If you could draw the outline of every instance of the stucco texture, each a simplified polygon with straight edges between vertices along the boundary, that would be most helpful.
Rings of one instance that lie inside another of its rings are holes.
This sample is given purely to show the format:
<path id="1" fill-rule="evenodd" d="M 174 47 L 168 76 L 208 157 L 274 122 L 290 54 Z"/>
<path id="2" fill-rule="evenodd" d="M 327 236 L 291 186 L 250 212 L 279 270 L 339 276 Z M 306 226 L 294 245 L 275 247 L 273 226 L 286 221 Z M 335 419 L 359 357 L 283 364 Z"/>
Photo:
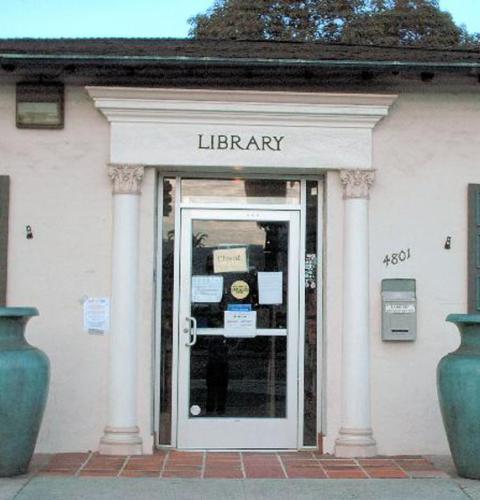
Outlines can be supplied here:
<path id="1" fill-rule="evenodd" d="M 480 101 L 478 93 L 426 93 L 401 95 L 388 116 L 378 126 L 374 134 L 374 166 L 377 170 L 377 181 L 372 191 L 370 209 L 371 222 L 370 241 L 371 290 L 372 390 L 373 425 L 380 453 L 445 453 L 448 449 L 437 401 L 435 371 L 439 359 L 458 345 L 459 337 L 456 327 L 444 321 L 448 313 L 467 311 L 467 183 L 480 183 L 479 157 Z M 416 278 L 418 313 L 417 340 L 412 343 L 381 343 L 380 296 L 380 283 L 383 278 Z M 401 264 L 386 266 L 383 262 L 385 255 L 409 248 L 412 257 Z M 447 236 L 451 236 L 451 249 L 444 249 Z"/>
<path id="2" fill-rule="evenodd" d="M 439 358 L 459 344 L 455 327 L 443 320 L 448 313 L 466 311 L 467 183 L 480 183 L 478 131 L 480 127 L 480 98 L 477 92 L 433 91 L 401 94 L 386 117 L 376 127 L 373 134 L 373 166 L 377 171 L 377 180 L 371 190 L 370 217 L 371 355 L 372 421 L 379 454 L 445 453 L 447 445 L 437 404 L 435 370 Z M 0 86 L 0 175 L 11 175 L 11 192 L 7 305 L 31 305 L 39 308 L 41 314 L 27 325 L 27 339 L 47 353 L 53 363 L 50 394 L 37 448 L 39 452 L 96 450 L 107 418 L 108 335 L 91 335 L 83 331 L 82 302 L 86 296 L 110 296 L 111 270 L 111 185 L 106 173 L 109 160 L 109 123 L 95 108 L 83 87 L 66 87 L 64 130 L 22 130 L 15 128 L 15 86 Z M 341 424 L 341 369 L 343 205 L 339 174 L 330 171 L 326 177 L 325 276 L 325 386 L 323 430 L 326 434 L 326 450 L 331 452 Z M 153 318 L 154 206 L 155 178 L 153 169 L 146 169 L 141 206 L 138 379 L 139 422 L 147 449 L 151 446 L 151 402 L 153 392 L 151 374 Z M 418 303 L 418 339 L 412 343 L 383 343 L 380 332 L 380 283 L 383 278 L 416 278 Z M 410 248 L 411 258 L 400 264 L 384 266 L 384 255 Z M 32 227 L 33 239 L 26 239 L 25 225 Z M 451 250 L 443 248 L 448 235 L 452 238 Z"/>
<path id="3" fill-rule="evenodd" d="M 106 388 L 108 336 L 90 335 L 83 331 L 82 302 L 86 296 L 110 296 L 111 201 L 109 180 L 105 173 L 108 161 L 109 135 L 108 125 L 93 107 L 85 91 L 79 88 L 67 88 L 65 99 L 65 128 L 61 130 L 23 130 L 15 128 L 15 86 L 1 86 L 0 91 L 0 172 L 11 176 L 10 223 L 7 304 L 11 306 L 30 305 L 38 307 L 40 316 L 31 320 L 27 327 L 27 339 L 47 353 L 51 361 L 51 384 L 47 407 L 37 447 L 41 452 L 95 449 L 106 421 Z M 33 239 L 26 239 L 26 225 L 32 226 Z"/>

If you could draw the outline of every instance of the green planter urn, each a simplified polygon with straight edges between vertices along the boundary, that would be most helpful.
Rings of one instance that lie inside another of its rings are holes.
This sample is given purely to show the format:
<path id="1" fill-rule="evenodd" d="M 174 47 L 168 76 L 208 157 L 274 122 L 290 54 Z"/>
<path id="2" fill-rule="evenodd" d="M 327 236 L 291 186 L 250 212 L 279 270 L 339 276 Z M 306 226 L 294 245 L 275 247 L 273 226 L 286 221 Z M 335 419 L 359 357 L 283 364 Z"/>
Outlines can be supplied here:
<path id="1" fill-rule="evenodd" d="M 437 366 L 437 387 L 440 407 L 452 457 L 458 474 L 463 477 L 475 479 L 480 479 L 480 315 L 464 314 L 451 314 L 445 319 L 457 325 L 461 336 L 461 343 L 458 349 L 442 358 Z"/>
<path id="2" fill-rule="evenodd" d="M 43 352 L 32 346 L 25 340 L 24 333 L 26 323 L 33 316 L 38 316 L 38 309 L 27 307 L 0 307 L 0 477 L 7 477 L 26 473 L 34 450 L 47 399 L 49 380 L 49 360 Z"/>

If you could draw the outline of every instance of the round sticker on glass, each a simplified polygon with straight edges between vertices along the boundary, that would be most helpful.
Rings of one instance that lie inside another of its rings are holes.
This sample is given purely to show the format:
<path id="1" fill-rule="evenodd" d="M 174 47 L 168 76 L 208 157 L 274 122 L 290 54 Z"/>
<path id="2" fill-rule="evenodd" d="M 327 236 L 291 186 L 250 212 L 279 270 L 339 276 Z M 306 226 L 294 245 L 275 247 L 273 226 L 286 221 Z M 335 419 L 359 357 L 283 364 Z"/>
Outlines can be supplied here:
<path id="1" fill-rule="evenodd" d="M 190 409 L 190 413 L 194 416 L 196 416 L 200 415 L 201 411 L 201 408 L 197 405 L 192 405 Z"/>
<path id="2" fill-rule="evenodd" d="M 246 298 L 249 294 L 250 290 L 249 286 L 245 281 L 241 280 L 236 280 L 231 286 L 231 293 L 234 298 L 238 299 L 242 299 Z"/>

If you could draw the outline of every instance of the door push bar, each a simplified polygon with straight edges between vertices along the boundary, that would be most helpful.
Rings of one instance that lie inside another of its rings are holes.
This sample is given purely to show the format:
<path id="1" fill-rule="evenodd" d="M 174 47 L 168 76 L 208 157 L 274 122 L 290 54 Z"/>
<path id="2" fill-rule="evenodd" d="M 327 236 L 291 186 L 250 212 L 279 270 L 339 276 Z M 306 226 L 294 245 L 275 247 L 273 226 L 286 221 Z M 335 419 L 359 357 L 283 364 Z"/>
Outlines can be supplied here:
<path id="1" fill-rule="evenodd" d="M 193 317 L 186 316 L 186 320 L 188 321 L 188 325 L 189 326 L 184 329 L 184 333 L 187 333 L 189 336 L 189 340 L 184 344 L 188 347 L 191 347 L 195 345 L 197 341 L 197 320 Z"/>

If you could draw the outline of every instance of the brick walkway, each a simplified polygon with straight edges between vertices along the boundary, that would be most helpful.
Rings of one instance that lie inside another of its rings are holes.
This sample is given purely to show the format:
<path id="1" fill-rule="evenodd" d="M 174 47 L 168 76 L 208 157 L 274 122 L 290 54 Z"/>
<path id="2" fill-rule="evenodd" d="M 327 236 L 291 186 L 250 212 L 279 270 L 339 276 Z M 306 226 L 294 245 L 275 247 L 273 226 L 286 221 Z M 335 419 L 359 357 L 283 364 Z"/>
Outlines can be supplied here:
<path id="1" fill-rule="evenodd" d="M 420 456 L 381 457 L 369 459 L 340 459 L 327 455 L 321 455 L 315 452 L 270 453 L 236 452 L 200 452 L 160 451 L 153 455 L 135 456 L 101 456 L 95 453 L 66 453 L 51 455 L 47 465 L 39 471 L 42 475 L 125 477 L 184 478 L 227 478 L 238 479 L 269 478 L 308 478 L 329 479 L 396 478 L 400 479 L 417 478 L 446 478 L 447 474 L 437 469 L 426 459 Z"/>

